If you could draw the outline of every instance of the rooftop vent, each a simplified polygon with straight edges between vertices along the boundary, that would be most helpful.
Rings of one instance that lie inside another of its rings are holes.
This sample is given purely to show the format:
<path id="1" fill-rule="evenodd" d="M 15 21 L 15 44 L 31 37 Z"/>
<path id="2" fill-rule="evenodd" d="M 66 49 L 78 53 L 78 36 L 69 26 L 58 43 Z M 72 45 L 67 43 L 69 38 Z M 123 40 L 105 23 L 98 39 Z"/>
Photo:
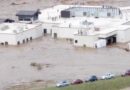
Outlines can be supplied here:
<path id="1" fill-rule="evenodd" d="M 106 9 L 115 8 L 113 6 L 107 5 L 103 5 L 102 8 L 108 8 Z"/>

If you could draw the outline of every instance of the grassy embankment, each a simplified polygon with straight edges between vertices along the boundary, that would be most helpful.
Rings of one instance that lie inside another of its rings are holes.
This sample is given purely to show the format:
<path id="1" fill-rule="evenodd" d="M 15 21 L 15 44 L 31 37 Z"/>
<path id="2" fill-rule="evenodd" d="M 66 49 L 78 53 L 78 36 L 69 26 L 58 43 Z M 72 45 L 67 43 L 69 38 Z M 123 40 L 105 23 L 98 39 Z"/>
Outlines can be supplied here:
<path id="1" fill-rule="evenodd" d="M 94 82 L 90 82 L 78 85 L 72 85 L 65 87 L 58 88 L 56 87 L 52 87 L 44 89 L 39 89 L 42 90 L 120 90 L 124 88 L 130 87 L 130 77 L 119 77 L 114 79 L 108 80 L 101 80 Z"/>

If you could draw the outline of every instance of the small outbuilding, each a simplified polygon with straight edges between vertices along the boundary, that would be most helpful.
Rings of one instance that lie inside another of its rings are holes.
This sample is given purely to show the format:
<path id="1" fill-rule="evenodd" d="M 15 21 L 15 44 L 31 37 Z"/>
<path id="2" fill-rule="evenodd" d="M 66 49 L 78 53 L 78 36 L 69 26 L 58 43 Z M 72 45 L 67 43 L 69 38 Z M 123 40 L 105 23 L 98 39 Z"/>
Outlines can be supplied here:
<path id="1" fill-rule="evenodd" d="M 27 21 L 32 22 L 37 20 L 38 18 L 38 14 L 40 13 L 39 10 L 31 10 L 33 11 L 26 10 L 22 10 L 18 12 L 17 11 L 16 16 L 17 16 L 19 21 Z"/>

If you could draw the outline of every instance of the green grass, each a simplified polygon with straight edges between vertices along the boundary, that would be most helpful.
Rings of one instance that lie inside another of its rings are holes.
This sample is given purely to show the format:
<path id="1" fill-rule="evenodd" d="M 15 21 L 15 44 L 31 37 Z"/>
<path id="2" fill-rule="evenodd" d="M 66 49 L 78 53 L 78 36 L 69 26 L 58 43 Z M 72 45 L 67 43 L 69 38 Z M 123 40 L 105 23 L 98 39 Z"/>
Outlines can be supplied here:
<path id="1" fill-rule="evenodd" d="M 120 90 L 125 88 L 130 87 L 130 77 L 119 77 L 114 79 L 108 80 L 101 80 L 94 82 L 90 83 L 86 83 L 78 85 L 71 85 L 67 87 L 60 87 L 62 88 L 52 87 L 44 89 L 39 89 L 42 90 Z"/>

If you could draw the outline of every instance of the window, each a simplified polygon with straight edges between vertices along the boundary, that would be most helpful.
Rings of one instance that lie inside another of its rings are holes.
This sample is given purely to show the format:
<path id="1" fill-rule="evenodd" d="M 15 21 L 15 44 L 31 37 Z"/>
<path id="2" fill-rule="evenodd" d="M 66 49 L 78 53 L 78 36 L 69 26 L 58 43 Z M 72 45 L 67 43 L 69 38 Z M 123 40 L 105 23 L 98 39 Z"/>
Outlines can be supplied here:
<path id="1" fill-rule="evenodd" d="M 78 43 L 78 40 L 75 40 L 75 43 Z"/>
<path id="2" fill-rule="evenodd" d="M 31 19 L 29 18 L 25 18 L 24 21 L 31 21 Z"/>
<path id="3" fill-rule="evenodd" d="M 83 16 L 86 16 L 88 14 L 85 12 L 83 12 Z"/>
<path id="4" fill-rule="evenodd" d="M 107 16 L 110 17 L 111 17 L 111 13 L 107 13 Z"/>

